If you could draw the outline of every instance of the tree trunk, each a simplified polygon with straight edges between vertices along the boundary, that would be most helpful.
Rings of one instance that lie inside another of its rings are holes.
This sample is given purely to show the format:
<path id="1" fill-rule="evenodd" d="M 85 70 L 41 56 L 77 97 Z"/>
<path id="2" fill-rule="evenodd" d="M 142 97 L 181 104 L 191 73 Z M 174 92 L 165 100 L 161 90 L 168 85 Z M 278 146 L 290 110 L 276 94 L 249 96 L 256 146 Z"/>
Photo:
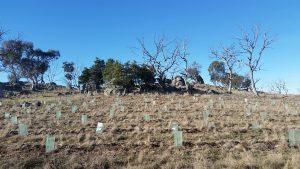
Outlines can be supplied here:
<path id="1" fill-rule="evenodd" d="M 2 98 L 5 95 L 3 93 L 2 87 L 0 86 L 0 98 Z M 1 85 L 1 84 L 0 84 Z"/>
<path id="2" fill-rule="evenodd" d="M 34 91 L 38 90 L 37 89 L 37 84 L 34 82 L 32 82 L 31 90 Z"/>
<path id="3" fill-rule="evenodd" d="M 255 73 L 251 70 L 250 69 L 250 73 L 251 85 L 252 91 L 257 97 L 258 95 L 255 84 L 254 78 L 254 74 L 252 73 Z"/>
<path id="4" fill-rule="evenodd" d="M 42 74 L 41 77 L 41 83 L 44 84 L 45 84 L 44 79 L 44 74 Z"/>
<path id="5" fill-rule="evenodd" d="M 72 88 L 71 82 L 70 84 L 68 81 L 66 88 L 68 89 L 66 90 L 71 90 Z"/>
<path id="6" fill-rule="evenodd" d="M 231 79 L 229 80 L 228 93 L 232 93 L 232 80 Z"/>
<path id="7" fill-rule="evenodd" d="M 231 93 L 232 91 L 232 72 L 230 69 L 229 80 L 228 93 Z"/>

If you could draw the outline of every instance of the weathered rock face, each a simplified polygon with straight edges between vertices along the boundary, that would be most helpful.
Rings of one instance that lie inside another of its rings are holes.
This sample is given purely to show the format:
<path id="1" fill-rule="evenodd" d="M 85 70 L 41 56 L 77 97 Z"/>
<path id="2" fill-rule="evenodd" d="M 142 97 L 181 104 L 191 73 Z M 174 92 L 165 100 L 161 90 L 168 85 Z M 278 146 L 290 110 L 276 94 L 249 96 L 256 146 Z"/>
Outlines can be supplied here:
<path id="1" fill-rule="evenodd" d="M 91 81 L 92 82 L 85 83 L 87 84 L 82 85 L 81 92 L 81 93 L 85 93 L 86 95 L 86 93 L 90 95 L 93 95 L 96 91 L 96 93 L 99 92 L 100 88 L 98 85 L 98 88 L 96 83 Z"/>
<path id="2" fill-rule="evenodd" d="M 172 81 L 171 85 L 175 87 L 181 87 L 185 86 L 185 84 L 184 79 L 180 76 L 176 76 Z"/>
<path id="3" fill-rule="evenodd" d="M 120 95 L 125 95 L 126 93 L 126 89 L 125 89 L 122 87 L 108 87 L 104 90 L 104 94 L 105 96 Z"/>
<path id="4" fill-rule="evenodd" d="M 24 107 L 29 107 L 33 104 L 29 102 L 23 102 L 22 104 L 21 102 L 21 107 L 26 108 Z"/>

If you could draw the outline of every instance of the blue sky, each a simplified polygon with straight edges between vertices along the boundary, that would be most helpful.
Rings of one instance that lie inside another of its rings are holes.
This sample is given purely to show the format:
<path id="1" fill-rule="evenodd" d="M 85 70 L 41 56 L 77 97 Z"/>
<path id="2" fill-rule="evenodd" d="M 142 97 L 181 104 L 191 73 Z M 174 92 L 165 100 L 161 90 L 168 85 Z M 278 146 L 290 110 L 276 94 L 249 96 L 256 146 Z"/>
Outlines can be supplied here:
<path id="1" fill-rule="evenodd" d="M 155 35 L 165 35 L 171 38 L 189 39 L 190 63 L 196 61 L 202 65 L 202 75 L 205 82 L 209 82 L 207 68 L 212 60 L 209 56 L 210 48 L 216 47 L 221 43 L 228 45 L 235 41 L 235 37 L 240 34 L 240 28 L 248 29 L 255 24 L 277 36 L 277 41 L 266 53 L 262 61 L 263 65 L 263 70 L 257 73 L 256 77 L 260 79 L 258 86 L 266 90 L 271 82 L 280 79 L 285 80 L 289 89 L 292 93 L 297 93 L 300 88 L 300 79 L 298 73 L 300 73 L 300 59 L 299 55 L 300 39 L 300 0 L 294 0 L 205 0 L 186 0 L 110 0 L 42 0 L 1 0 L 0 26 L 9 31 L 5 39 L 15 38 L 19 33 L 23 39 L 34 43 L 36 47 L 46 50 L 50 48 L 58 50 L 62 53 L 57 65 L 64 61 L 73 61 L 81 67 L 90 66 L 96 56 L 102 59 L 113 58 L 121 61 L 134 60 L 141 62 L 142 58 L 133 54 L 130 48 L 138 46 L 137 38 L 142 37 L 151 42 Z M 5 81 L 7 76 L 1 72 L 0 80 Z M 239 73 L 245 74 L 245 70 Z"/>

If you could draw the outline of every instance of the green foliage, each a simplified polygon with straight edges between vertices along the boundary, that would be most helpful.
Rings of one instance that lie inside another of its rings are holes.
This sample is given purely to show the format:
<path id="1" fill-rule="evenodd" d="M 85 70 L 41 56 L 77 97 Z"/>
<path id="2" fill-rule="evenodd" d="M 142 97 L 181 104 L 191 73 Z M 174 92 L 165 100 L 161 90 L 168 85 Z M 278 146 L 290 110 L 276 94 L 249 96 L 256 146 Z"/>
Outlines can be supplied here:
<path id="1" fill-rule="evenodd" d="M 74 78 L 74 75 L 73 74 L 75 70 L 75 67 L 73 62 L 63 62 L 63 68 L 65 73 L 65 77 L 67 81 L 67 85 L 70 87 L 71 87 L 73 78 Z"/>
<path id="2" fill-rule="evenodd" d="M 89 82 L 93 82 L 96 86 L 97 89 L 101 88 L 99 87 L 104 83 L 103 76 L 103 72 L 105 68 L 105 61 L 98 58 L 96 58 L 93 65 L 89 68 L 84 68 L 84 69 L 79 77 L 79 84 L 84 84 L 82 85 L 89 83 Z"/>
<path id="3" fill-rule="evenodd" d="M 135 84 L 140 86 L 142 85 L 146 87 L 148 87 L 155 82 L 154 73 L 153 74 L 154 70 L 151 67 L 144 64 L 142 65 L 141 66 L 136 64 L 136 62 L 134 62 L 129 66 L 131 66 L 130 68 L 132 72 L 133 77 L 131 78 L 134 80 Z"/>
<path id="4" fill-rule="evenodd" d="M 193 81 L 197 83 L 204 84 L 204 80 L 203 79 L 200 75 L 200 70 L 201 66 L 196 62 L 194 62 L 191 66 L 187 68 L 186 72 L 188 76 L 188 78 L 193 80 Z"/>
<path id="5" fill-rule="evenodd" d="M 214 61 L 210 64 L 210 65 L 208 69 L 210 76 L 211 81 L 216 85 L 216 84 L 220 84 L 223 86 L 229 86 L 230 78 L 229 73 L 226 73 L 225 64 L 224 62 Z M 249 89 L 251 84 L 251 80 L 246 76 L 242 76 L 237 74 L 238 73 L 233 73 L 232 76 L 232 87 L 236 89 L 245 89 L 245 90 Z"/>
<path id="6" fill-rule="evenodd" d="M 226 74 L 225 71 L 225 64 L 224 62 L 214 61 L 210 64 L 210 65 L 208 69 L 210 77 L 210 80 L 216 85 L 218 83 L 222 83 L 222 81 L 224 78 Z"/>
<path id="7" fill-rule="evenodd" d="M 103 60 L 98 59 L 100 58 L 96 58 L 96 61 L 95 59 L 94 64 L 90 69 L 91 80 L 96 83 L 97 86 L 101 85 L 102 83 L 103 85 L 103 73 L 102 75 L 104 68 L 105 70 L 105 61 Z"/>
<path id="8" fill-rule="evenodd" d="M 14 83 L 18 83 L 20 78 L 22 77 L 21 64 L 22 59 L 26 57 L 31 51 L 29 51 L 33 48 L 33 44 L 30 42 L 23 41 L 19 39 L 15 39 L 17 40 L 12 40 L 4 41 L 0 49 L 0 58 L 1 66 L 5 72 L 9 73 L 9 78 L 10 82 Z"/>
<path id="9" fill-rule="evenodd" d="M 122 67 L 121 63 L 112 59 L 108 59 L 106 63 L 105 69 L 103 71 L 103 77 L 106 84 L 117 85 L 122 84 L 121 82 L 120 84 L 122 77 Z"/>
<path id="10" fill-rule="evenodd" d="M 22 71 L 22 75 L 26 78 L 30 79 L 34 85 L 38 84 L 39 81 L 43 82 L 44 81 L 43 76 L 48 69 L 49 67 L 49 63 L 53 60 L 57 59 L 60 55 L 59 51 L 52 50 L 46 51 L 48 52 L 43 51 L 40 49 L 33 49 L 33 47 L 32 45 L 30 51 L 27 55 L 26 58 L 22 59 L 21 66 Z"/>
<path id="11" fill-rule="evenodd" d="M 251 80 L 248 77 L 239 75 L 235 73 L 233 74 L 232 75 L 232 87 L 236 89 L 249 89 L 251 84 Z M 229 84 L 229 74 L 227 73 L 225 74 L 227 75 L 222 78 L 224 79 L 221 79 L 221 82 L 223 86 L 228 86 Z"/>
<path id="12" fill-rule="evenodd" d="M 85 84 L 89 82 L 91 77 L 91 70 L 90 69 L 85 67 L 83 71 L 81 72 L 81 76 L 80 74 L 78 81 L 79 79 L 79 84 Z"/>
<path id="13" fill-rule="evenodd" d="M 154 75 L 152 70 L 146 65 L 139 65 L 135 62 L 129 63 L 131 62 L 126 62 L 125 64 L 121 64 L 121 63 L 112 59 L 108 59 L 106 63 L 105 70 L 104 68 L 103 75 L 104 81 L 109 85 L 115 85 L 122 86 L 129 89 L 133 88 L 135 85 L 140 87 L 146 85 L 146 86 L 154 83 Z"/>
<path id="14" fill-rule="evenodd" d="M 21 77 L 27 78 L 31 80 L 33 84 L 38 84 L 38 82 L 43 82 L 43 77 L 44 73 L 48 70 L 49 64 L 52 60 L 57 59 L 60 55 L 59 51 L 52 50 L 48 50 L 47 52 L 43 51 L 40 49 L 34 49 L 34 46 L 32 42 L 28 42 L 18 39 L 14 40 L 10 40 L 3 42 L 2 46 L 0 49 L 0 60 L 3 67 L 5 71 L 9 73 L 9 80 L 14 83 L 17 83 Z"/>
<path id="15" fill-rule="evenodd" d="M 139 66 L 136 62 L 127 62 L 123 64 L 118 61 L 111 59 L 107 59 L 106 63 L 98 58 L 97 57 L 94 63 L 90 68 L 84 68 L 84 69 L 78 79 L 80 84 L 84 85 L 90 82 L 94 82 L 99 90 L 101 85 L 105 82 L 107 86 L 121 86 L 128 89 L 131 89 L 135 87 L 146 88 L 151 86 L 155 82 L 154 75 L 154 70 L 149 66 L 144 64 Z"/>

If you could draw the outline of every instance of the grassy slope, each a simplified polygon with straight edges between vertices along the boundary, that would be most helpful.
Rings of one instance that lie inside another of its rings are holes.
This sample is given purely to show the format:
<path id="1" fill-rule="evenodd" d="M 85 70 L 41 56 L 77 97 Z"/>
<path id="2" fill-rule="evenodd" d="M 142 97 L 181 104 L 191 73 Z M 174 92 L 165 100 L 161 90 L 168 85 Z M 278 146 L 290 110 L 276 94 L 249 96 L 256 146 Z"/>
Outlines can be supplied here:
<path id="1" fill-rule="evenodd" d="M 109 119 L 109 112 L 116 98 L 101 95 L 90 97 L 80 95 L 59 97 L 53 93 L 44 93 L 34 94 L 27 97 L 5 100 L 0 108 L 2 113 L 8 111 L 17 116 L 20 121 L 29 125 L 29 137 L 18 137 L 18 128 L 2 116 L 0 118 L 0 167 L 5 168 L 20 168 L 24 167 L 49 168 L 135 168 L 295 168 L 299 167 L 300 156 L 298 147 L 288 147 L 287 129 L 291 127 L 300 127 L 300 117 L 292 115 L 289 111 L 300 110 L 300 99 L 292 96 L 282 99 L 267 95 L 255 99 L 248 94 L 240 92 L 230 95 L 200 95 L 195 97 L 187 95 L 140 95 L 120 97 L 121 105 L 125 107 L 125 111 L 121 113 L 119 105 L 113 118 Z M 182 129 L 184 138 L 183 147 L 174 147 L 170 126 L 171 121 L 177 121 Z M 47 104 L 40 108 L 31 108 L 30 114 L 23 108 L 11 109 L 14 101 L 19 101 L 46 100 Z M 56 136 L 57 150 L 50 153 L 45 153 L 45 138 L 47 134 Z M 106 129 L 103 134 L 95 135 L 96 122 L 104 122 Z M 210 112 L 209 122 L 206 126 L 203 121 L 202 113 L 206 106 Z M 88 125 L 82 125 L 80 119 L 82 114 L 88 114 Z M 251 116 L 247 118 L 244 115 L 246 106 L 252 107 L 253 111 Z M 62 120 L 55 120 L 55 114 L 57 110 L 62 110 Z M 263 121 L 258 112 L 268 112 L 268 119 Z M 258 130 L 251 130 L 252 122 L 258 122 L 260 127 Z M 77 113 L 71 113 L 71 109 L 74 104 L 80 108 Z M 143 120 L 144 114 L 150 114 L 151 120 L 147 122 Z M 83 102 L 88 104 L 87 109 L 82 106 Z M 49 113 L 46 108 L 52 104 Z M 72 100 L 72 104 L 68 104 L 68 99 Z M 248 97 L 248 104 L 243 100 Z M 145 107 L 145 100 L 150 102 Z M 274 99 L 276 105 L 271 105 Z M 288 109 L 283 105 L 288 104 Z M 95 103 L 91 102 L 95 97 Z M 255 103 L 258 104 L 254 110 Z M 166 105 L 168 111 L 164 110 Z M 223 99 L 225 104 L 221 104 Z"/>

